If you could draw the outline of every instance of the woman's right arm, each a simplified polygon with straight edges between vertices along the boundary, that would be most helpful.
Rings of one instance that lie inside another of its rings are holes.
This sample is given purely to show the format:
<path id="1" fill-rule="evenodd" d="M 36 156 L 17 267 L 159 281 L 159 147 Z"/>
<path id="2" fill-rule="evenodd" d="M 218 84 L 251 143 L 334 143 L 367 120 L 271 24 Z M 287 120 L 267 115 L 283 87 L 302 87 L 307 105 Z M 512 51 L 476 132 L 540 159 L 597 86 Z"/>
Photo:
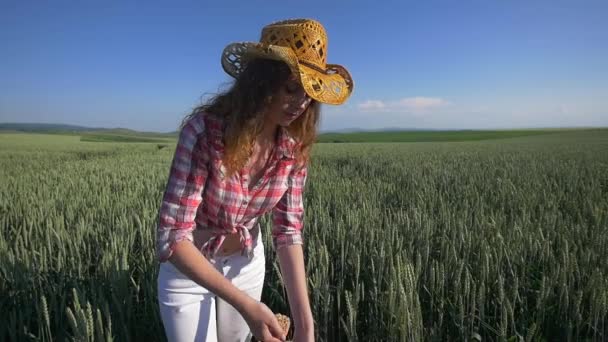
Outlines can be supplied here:
<path id="1" fill-rule="evenodd" d="M 202 199 L 202 195 L 208 174 L 207 168 L 209 157 L 208 152 L 200 142 L 205 130 L 203 119 L 199 117 L 189 120 L 181 130 L 173 159 L 167 184 L 159 213 L 157 232 L 156 251 L 159 262 L 171 262 L 177 269 L 196 283 L 211 291 L 229 303 L 244 316 L 257 338 L 263 338 L 270 341 L 275 340 L 272 336 L 282 336 L 281 329 L 273 313 L 264 305 L 237 288 L 210 263 L 194 245 L 192 232 L 195 226 L 195 216 Z M 270 330 L 274 330 L 271 335 Z"/>
<path id="2" fill-rule="evenodd" d="M 180 241 L 174 246 L 174 250 L 171 256 L 168 260 L 179 270 L 195 282 L 209 290 L 223 299 L 243 314 L 255 310 L 259 303 L 244 292 L 238 289 L 209 262 L 191 242 L 187 241 Z"/>
<path id="3" fill-rule="evenodd" d="M 242 307 L 250 303 L 247 297 L 240 291 L 213 266 L 194 245 L 192 232 L 195 226 L 195 217 L 202 199 L 202 195 L 208 174 L 208 165 L 209 155 L 201 141 L 205 132 L 204 121 L 200 118 L 193 118 L 188 121 L 181 130 L 170 170 L 168 182 L 164 193 L 159 215 L 157 235 L 157 255 L 159 262 L 171 262 L 176 268 L 195 282 L 224 298 L 236 308 Z"/>

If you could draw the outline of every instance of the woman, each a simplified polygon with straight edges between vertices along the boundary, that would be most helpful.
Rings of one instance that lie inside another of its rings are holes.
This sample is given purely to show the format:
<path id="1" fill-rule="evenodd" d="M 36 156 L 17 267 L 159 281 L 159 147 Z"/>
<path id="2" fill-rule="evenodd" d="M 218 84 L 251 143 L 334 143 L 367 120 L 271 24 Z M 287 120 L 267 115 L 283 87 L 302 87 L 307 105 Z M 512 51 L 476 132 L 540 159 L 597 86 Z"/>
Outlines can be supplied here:
<path id="1" fill-rule="evenodd" d="M 314 341 L 314 329 L 307 291 L 302 248 L 303 190 L 307 176 L 307 165 L 319 118 L 320 103 L 339 104 L 344 102 L 352 92 L 353 82 L 346 69 L 338 65 L 326 64 L 326 35 L 323 26 L 315 20 L 293 19 L 273 23 L 263 28 L 260 42 L 233 43 L 226 47 L 222 55 L 222 66 L 235 80 L 230 89 L 195 110 L 184 120 L 159 214 L 157 237 L 157 254 L 160 264 L 158 280 L 158 297 L 161 316 L 167 337 L 171 341 L 245 341 L 253 335 L 260 341 L 277 341 L 286 339 L 271 309 L 260 302 L 265 272 L 264 247 L 262 243 L 259 216 L 272 212 L 272 242 L 278 256 L 294 323 L 294 341 Z"/>

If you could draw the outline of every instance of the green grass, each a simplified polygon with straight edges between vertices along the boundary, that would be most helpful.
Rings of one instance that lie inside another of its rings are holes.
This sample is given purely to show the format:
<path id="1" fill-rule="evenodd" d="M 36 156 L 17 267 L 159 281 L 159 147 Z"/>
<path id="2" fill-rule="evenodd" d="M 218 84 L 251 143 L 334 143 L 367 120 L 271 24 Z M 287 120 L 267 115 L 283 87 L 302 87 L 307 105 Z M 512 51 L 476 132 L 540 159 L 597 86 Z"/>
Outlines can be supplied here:
<path id="1" fill-rule="evenodd" d="M 175 141 L 175 139 L 169 138 L 154 138 L 149 136 L 133 135 L 106 134 L 105 134 L 85 134 L 87 135 L 82 135 L 80 140 L 84 142 L 110 142 L 133 143 L 165 143 Z"/>
<path id="2" fill-rule="evenodd" d="M 544 129 L 540 130 L 469 130 L 447 131 L 400 131 L 378 132 L 335 133 L 329 133 L 321 134 L 317 141 L 323 143 L 363 142 L 438 142 L 461 141 L 473 141 L 510 138 L 557 133 L 565 131 L 561 129 Z"/>
<path id="3" fill-rule="evenodd" d="M 80 137 L 71 135 L 42 134 L 24 133 L 18 132 L 20 133 L 0 133 L 0 150 L 26 150 L 38 148 L 42 149 L 53 148 L 61 149 L 82 148 L 83 146 L 79 144 Z"/>
<path id="4" fill-rule="evenodd" d="M 470 130 L 448 131 L 399 131 L 344 133 L 325 133 L 318 136 L 317 143 L 344 143 L 353 142 L 357 143 L 372 142 L 453 142 L 504 139 L 540 135 L 552 134 L 571 131 L 576 132 L 581 129 L 530 129 L 526 130 Z M 32 136 L 35 140 L 38 135 L 42 140 L 44 136 L 78 136 L 82 142 L 152 143 L 176 143 L 176 135 L 165 133 L 131 133 L 126 131 L 121 133 L 119 130 L 100 133 L 90 132 L 73 132 L 64 134 L 60 132 L 38 133 L 5 132 L 0 135 L 8 136 L 22 134 L 26 137 Z M 604 131 L 608 129 L 600 128 L 598 129 L 585 129 L 585 131 Z"/>
<path id="5" fill-rule="evenodd" d="M 361 340 L 386 341 L 424 341 L 469 340 L 477 333 L 485 342 L 520 337 L 527 341 L 606 340 L 608 336 L 608 130 L 569 130 L 552 134 L 477 141 L 414 143 L 352 143 L 315 145 L 305 195 L 304 252 L 317 341 Z M 0 340 L 160 340 L 164 335 L 156 300 L 157 263 L 154 254 L 155 224 L 175 145 L 161 151 L 150 143 L 82 142 L 76 136 L 0 134 L 0 285 Z M 279 273 L 274 250 L 266 248 L 267 272 L 262 300 L 275 312 L 290 313 Z M 270 246 L 270 219 L 262 218 L 264 245 Z"/>

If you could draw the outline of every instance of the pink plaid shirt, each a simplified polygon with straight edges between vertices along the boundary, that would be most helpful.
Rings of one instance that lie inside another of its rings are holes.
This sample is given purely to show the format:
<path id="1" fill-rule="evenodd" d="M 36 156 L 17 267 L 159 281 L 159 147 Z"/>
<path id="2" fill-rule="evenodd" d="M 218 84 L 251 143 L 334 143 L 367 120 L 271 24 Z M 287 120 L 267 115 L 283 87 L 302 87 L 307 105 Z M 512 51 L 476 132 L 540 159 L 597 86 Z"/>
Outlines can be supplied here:
<path id="1" fill-rule="evenodd" d="M 221 246 L 227 234 L 239 233 L 242 246 L 241 254 L 252 258 L 253 243 L 249 230 L 255 227 L 260 216 L 272 210 L 272 243 L 275 250 L 284 246 L 303 243 L 301 232 L 303 225 L 303 191 L 307 175 L 307 166 L 297 168 L 294 152 L 297 143 L 284 127 L 280 127 L 277 142 L 262 176 L 249 192 L 249 170 L 244 169 L 229 178 L 224 177 L 226 170 L 221 159 L 224 149 L 222 137 L 223 133 L 223 120 L 213 115 L 200 114 L 188 120 L 180 133 L 158 217 L 156 254 L 159 262 L 164 262 L 172 255 L 175 242 L 182 240 L 193 240 L 192 229 L 207 229 L 215 233 L 201 248 L 201 252 L 208 257 L 213 257 Z"/>

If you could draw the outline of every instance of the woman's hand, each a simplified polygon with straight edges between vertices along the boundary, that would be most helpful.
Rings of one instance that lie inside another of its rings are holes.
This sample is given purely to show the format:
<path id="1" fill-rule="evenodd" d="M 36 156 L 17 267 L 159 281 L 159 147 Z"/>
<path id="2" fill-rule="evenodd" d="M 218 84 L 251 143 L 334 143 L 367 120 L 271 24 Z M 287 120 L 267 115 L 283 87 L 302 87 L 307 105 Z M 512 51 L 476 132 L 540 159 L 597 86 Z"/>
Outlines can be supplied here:
<path id="1" fill-rule="evenodd" d="M 253 335 L 258 341 L 267 341 L 272 342 L 285 341 L 286 337 L 283 332 L 275 315 L 264 303 L 253 300 L 246 307 L 246 308 L 242 314 L 245 320 L 250 328 Z"/>

